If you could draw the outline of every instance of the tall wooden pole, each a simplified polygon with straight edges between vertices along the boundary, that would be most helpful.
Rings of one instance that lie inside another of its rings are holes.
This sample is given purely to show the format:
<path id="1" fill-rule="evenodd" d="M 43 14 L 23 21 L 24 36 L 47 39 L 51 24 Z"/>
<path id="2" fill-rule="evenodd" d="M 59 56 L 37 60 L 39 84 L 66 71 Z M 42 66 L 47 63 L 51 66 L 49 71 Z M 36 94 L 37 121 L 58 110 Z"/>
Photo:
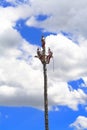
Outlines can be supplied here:
<path id="1" fill-rule="evenodd" d="M 49 126 L 48 117 L 48 93 L 47 89 L 48 91 L 47 86 L 47 72 L 46 61 L 45 56 L 46 56 L 45 52 L 45 48 L 44 47 L 43 52 L 44 58 L 43 67 L 44 81 L 44 111 L 45 125 L 45 130 L 49 130 Z"/>
<path id="2" fill-rule="evenodd" d="M 45 130 L 49 130 L 49 125 L 48 112 L 48 94 L 47 89 L 48 91 L 47 86 L 47 69 L 46 65 L 50 63 L 50 59 L 52 58 L 52 53 L 49 47 L 48 54 L 47 56 L 46 54 L 45 41 L 45 39 L 42 35 L 41 43 L 42 41 L 42 52 L 38 47 L 37 52 L 37 56 L 34 56 L 38 58 L 39 58 L 42 64 L 43 64 L 43 68 L 44 82 L 44 112 L 45 126 Z"/>

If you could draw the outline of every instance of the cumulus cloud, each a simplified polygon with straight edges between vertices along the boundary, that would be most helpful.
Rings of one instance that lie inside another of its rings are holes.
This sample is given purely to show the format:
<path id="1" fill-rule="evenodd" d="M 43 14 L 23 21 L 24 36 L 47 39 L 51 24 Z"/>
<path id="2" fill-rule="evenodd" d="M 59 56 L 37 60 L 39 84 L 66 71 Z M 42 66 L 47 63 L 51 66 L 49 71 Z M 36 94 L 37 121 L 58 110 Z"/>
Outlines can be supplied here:
<path id="1" fill-rule="evenodd" d="M 76 44 L 69 39 L 60 34 L 56 35 L 53 35 L 49 36 L 46 38 L 47 42 L 47 46 L 49 47 L 49 46 L 53 49 L 55 65 L 55 69 L 57 69 L 57 71 L 53 73 L 59 78 L 63 77 L 61 78 L 66 81 L 78 78 L 85 77 L 87 72 L 86 71 L 86 66 L 87 66 L 86 62 L 87 56 L 86 58 L 86 53 L 85 49 L 84 44 Z M 86 39 L 85 42 L 87 42 Z"/>
<path id="2" fill-rule="evenodd" d="M 87 128 L 87 117 L 82 116 L 78 116 L 80 117 L 77 117 L 76 121 L 70 125 L 70 127 L 74 127 L 75 130 L 86 130 Z"/>
<path id="3" fill-rule="evenodd" d="M 84 1 L 84 2 L 81 0 L 73 1 L 69 0 L 61 1 L 54 0 L 54 2 L 49 0 L 45 1 L 47 0 L 42 1 L 36 0 L 22 0 L 21 2 L 18 0 L 7 0 L 7 2 L 16 3 L 17 3 L 17 6 L 9 7 L 2 9 L 4 8 L 0 7 L 0 20 L 1 26 L 3 24 L 2 21 L 4 21 L 5 25 L 4 23 L 4 28 L 7 26 L 12 26 L 14 23 L 15 22 L 20 19 L 28 19 L 26 23 L 28 26 L 32 26 L 40 28 L 43 28 L 44 31 L 54 32 L 57 33 L 61 31 L 71 32 L 72 33 L 76 35 L 81 35 L 85 37 L 87 36 L 86 30 L 87 30 L 86 24 L 87 22 L 87 7 L 86 9 L 87 1 L 85 0 Z M 45 20 L 39 21 L 36 17 L 40 15 L 44 15 L 48 16 Z M 2 12 L 4 12 L 4 14 L 5 15 L 1 15 L 1 14 Z M 23 4 L 20 4 L 21 3 Z"/>
<path id="4" fill-rule="evenodd" d="M 57 105 L 66 106 L 67 106 L 72 109 L 74 110 L 78 110 L 78 104 L 85 104 L 86 103 L 86 99 L 87 97 L 85 93 L 80 89 L 76 90 L 72 89 L 74 90 L 70 91 L 69 87 L 66 82 L 59 82 L 55 81 L 57 82 L 53 83 L 53 87 L 52 85 L 48 90 L 49 94 L 49 101 L 50 105 L 49 103 L 50 107 Z"/>
<path id="5" fill-rule="evenodd" d="M 31 106 L 41 108 L 43 107 L 43 72 L 41 62 L 37 59 L 34 58 L 36 52 L 37 46 L 32 45 L 24 40 L 17 31 L 13 28 L 18 20 L 28 18 L 27 25 L 31 26 L 40 27 L 47 31 L 58 32 L 61 30 L 68 31 L 74 30 L 76 25 L 72 23 L 76 22 L 78 25 L 80 36 L 87 32 L 83 33 L 84 29 L 79 23 L 75 21 L 74 17 L 76 16 L 77 6 L 80 13 L 81 13 L 81 9 L 85 9 L 86 1 L 82 4 L 80 3 L 83 1 L 75 2 L 75 3 L 69 0 L 67 0 L 63 3 L 55 0 L 54 3 L 51 1 L 44 1 L 32 0 L 27 4 L 20 4 L 15 7 L 8 7 L 6 8 L 0 7 L 0 29 L 1 27 L 0 34 L 0 105 L 20 106 Z M 46 44 L 48 49 L 48 47 L 52 48 L 54 56 L 54 73 L 52 67 L 52 59 L 48 69 L 48 87 L 49 103 L 49 107 L 57 105 L 64 105 L 74 110 L 77 110 L 79 104 L 87 104 L 87 96 L 81 88 L 76 90 L 72 89 L 72 91 L 67 83 L 69 81 L 75 79 L 83 78 L 86 83 L 87 67 L 87 40 L 82 36 L 79 40 L 79 44 L 74 43 L 69 39 L 61 34 L 57 35 L 49 35 L 46 39 Z M 43 21 L 38 21 L 35 17 L 41 14 L 49 16 Z M 13 2 L 10 0 L 8 0 L 8 2 Z M 72 18 L 72 22 L 70 22 Z M 72 99 L 72 104 L 71 102 Z"/>
<path id="6" fill-rule="evenodd" d="M 5 48 L 5 52 L 1 54 L 2 56 L 0 59 L 0 97 L 1 95 L 0 101 L 0 105 L 20 106 L 31 106 L 41 108 L 43 108 L 43 72 L 41 62 L 37 59 L 34 58 L 36 52 L 37 46 L 31 44 L 26 42 L 24 39 L 22 39 L 20 35 L 16 36 L 17 32 L 14 33 L 14 30 L 11 34 L 13 33 L 16 37 L 16 38 L 15 42 L 16 42 L 17 38 L 19 42 L 17 44 L 11 41 L 15 39 L 11 39 L 12 37 L 10 39 L 12 44 L 10 44 L 9 38 L 5 41 L 8 41 L 7 49 L 9 53 L 9 55 L 5 55 L 3 54 L 6 53 L 6 45 L 0 43 L 2 47 L 3 51 Z M 87 95 L 84 93 L 82 89 L 74 90 L 75 89 L 70 90 L 70 88 L 67 83 L 69 80 L 73 80 L 75 78 L 79 79 L 78 78 L 82 76 L 87 72 L 84 71 L 85 67 L 79 66 L 79 71 L 77 70 L 79 63 L 78 59 L 83 62 L 84 56 L 81 49 L 79 45 L 77 45 L 70 40 L 63 36 L 64 35 L 58 34 L 60 35 L 51 35 L 46 38 L 46 43 L 47 47 L 51 47 L 54 51 L 55 65 L 55 70 L 53 73 L 52 68 L 52 60 L 51 63 L 48 67 L 48 77 L 49 75 L 48 85 L 49 105 L 50 109 L 52 109 L 52 106 L 59 105 L 64 105 L 74 110 L 78 110 L 78 104 L 86 104 Z M 72 49 L 73 53 L 73 55 L 71 51 L 69 50 Z M 4 34 L 5 38 L 7 37 Z M 71 102 L 72 99 L 72 104 Z"/>
<path id="7" fill-rule="evenodd" d="M 2 54 L 6 54 L 7 55 L 12 52 L 13 54 L 15 50 L 17 52 L 17 46 L 21 44 L 22 40 L 22 39 L 19 33 L 15 30 L 11 28 L 10 28 L 6 30 L 2 33 L 1 32 L 0 39 L 0 53 L 1 55 L 0 56 L 2 56 Z M 14 50 L 13 53 L 11 49 L 12 49 Z"/>
<path id="8" fill-rule="evenodd" d="M 73 1 L 69 0 L 61 1 L 54 0 L 54 2 L 49 0 L 47 1 L 41 1 L 35 0 L 31 0 L 31 7 L 36 11 L 38 11 L 38 14 L 43 14 L 41 15 L 45 14 L 49 16 L 46 20 L 42 21 L 38 21 L 37 19 L 33 19 L 33 23 L 31 23 L 31 19 L 30 18 L 27 22 L 27 25 L 31 26 L 31 24 L 36 27 L 40 27 L 44 29 L 44 31 L 48 31 L 58 33 L 56 32 L 62 31 L 71 32 L 76 34 L 85 36 L 86 38 L 86 29 L 87 31 L 86 25 L 86 21 L 87 23 L 86 18 L 87 16 L 86 9 L 87 11 L 86 7 L 87 1 L 85 0 L 84 2 L 81 0 Z"/>

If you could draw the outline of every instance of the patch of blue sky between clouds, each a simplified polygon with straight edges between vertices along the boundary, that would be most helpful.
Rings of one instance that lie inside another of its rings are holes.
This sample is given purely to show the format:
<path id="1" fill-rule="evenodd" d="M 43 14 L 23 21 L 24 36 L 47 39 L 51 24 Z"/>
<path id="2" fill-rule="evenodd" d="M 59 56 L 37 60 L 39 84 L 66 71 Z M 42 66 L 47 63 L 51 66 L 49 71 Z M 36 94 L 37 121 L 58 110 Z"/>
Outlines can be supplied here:
<path id="1" fill-rule="evenodd" d="M 87 94 L 87 87 L 83 79 L 79 78 L 81 79 L 70 81 L 67 83 L 72 87 L 69 87 L 70 91 L 74 90 L 75 88 L 75 90 L 82 89 L 84 92 L 85 93 Z"/>
<path id="2" fill-rule="evenodd" d="M 81 85 L 81 84 L 85 84 L 84 83 L 83 79 L 79 79 L 77 80 L 69 81 L 68 83 L 71 87 L 72 85 L 72 88 L 77 90 Z"/>
<path id="3" fill-rule="evenodd" d="M 27 0 L 14 0 L 14 2 L 11 2 L 15 5 L 21 4 L 25 4 L 29 1 Z"/>
<path id="4" fill-rule="evenodd" d="M 0 0 L 0 6 L 4 7 L 5 8 L 10 6 L 14 7 L 21 4 L 25 4 L 29 1 L 27 0 L 12 0 L 14 1 L 10 0 Z"/>
<path id="5" fill-rule="evenodd" d="M 37 17 L 36 15 L 36 20 L 39 21 L 43 21 L 47 19 L 48 18 L 50 17 L 47 15 L 38 15 Z"/>
<path id="6" fill-rule="evenodd" d="M 11 3 L 4 0 L 0 0 L 0 6 L 1 6 L 5 8 L 13 5 Z"/>
<path id="7" fill-rule="evenodd" d="M 27 19 L 25 20 L 20 19 L 20 20 L 17 21 L 15 26 L 14 29 L 15 29 L 20 33 L 23 38 L 32 44 L 35 44 L 40 46 L 41 44 L 41 39 L 40 39 L 43 34 L 45 37 L 51 34 L 55 34 L 54 33 L 48 32 L 43 32 L 43 30 L 44 29 L 35 27 L 27 26 L 26 23 Z M 42 20 L 42 18 L 39 18 L 39 20 Z"/>

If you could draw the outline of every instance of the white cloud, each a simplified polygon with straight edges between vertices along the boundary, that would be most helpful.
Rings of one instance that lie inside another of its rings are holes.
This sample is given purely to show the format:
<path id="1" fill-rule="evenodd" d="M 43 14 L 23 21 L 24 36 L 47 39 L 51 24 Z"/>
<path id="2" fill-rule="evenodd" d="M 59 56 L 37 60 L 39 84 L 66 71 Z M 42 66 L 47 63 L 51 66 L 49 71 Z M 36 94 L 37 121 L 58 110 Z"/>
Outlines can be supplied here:
<path id="1" fill-rule="evenodd" d="M 23 0 L 21 2 L 18 0 L 6 0 L 9 2 L 17 3 L 17 6 L 15 7 L 11 7 L 11 6 L 6 8 L 0 7 L 0 27 L 3 27 L 4 30 L 7 26 L 14 26 L 16 21 L 20 19 L 24 19 L 29 18 L 27 22 L 26 23 L 27 25 L 37 27 L 42 28 L 46 31 L 49 31 L 57 33 L 61 31 L 64 31 L 73 33 L 76 35 L 81 35 L 85 37 L 87 36 L 86 30 L 87 30 L 86 24 L 87 22 L 87 10 L 86 6 L 87 2 L 86 0 L 84 0 L 84 2 L 81 0 L 73 1 L 69 0 L 61 1 L 56 0 L 52 1 L 48 0 L 47 1 L 31 0 L 27 1 Z M 38 21 L 36 16 L 40 16 L 38 15 L 45 15 L 49 16 L 43 21 Z M 23 4 L 20 4 L 21 3 Z"/>
<path id="2" fill-rule="evenodd" d="M 80 117 L 77 117 L 76 121 L 70 125 L 70 127 L 74 127 L 75 129 L 76 130 L 86 130 L 87 128 L 87 117 L 82 116 L 78 116 Z"/>
<path id="3" fill-rule="evenodd" d="M 73 1 L 67 0 L 63 3 L 55 0 L 54 3 L 51 1 L 46 1 L 30 0 L 31 5 L 25 4 L 19 5 L 15 7 L 8 7 L 6 8 L 0 7 L 0 29 L 1 27 L 0 34 L 0 105 L 15 105 L 19 106 L 21 105 L 25 106 L 27 105 L 41 108 L 43 105 L 43 77 L 42 66 L 39 60 L 34 58 L 36 52 L 37 46 L 32 45 L 24 40 L 16 30 L 12 28 L 16 23 L 16 21 L 22 18 L 23 19 L 30 18 L 26 23 L 30 26 L 42 27 L 46 30 L 55 32 L 59 32 L 59 30 L 63 30 L 70 31 L 75 29 L 76 25 L 78 25 L 80 35 L 85 35 L 86 32 L 82 26 L 77 22 L 85 23 L 78 19 L 83 9 L 83 6 L 85 11 L 86 0 L 82 5 L 81 0 L 74 3 Z M 52 49 L 54 54 L 54 73 L 52 67 L 52 59 L 48 69 L 48 75 L 49 79 L 48 82 L 49 104 L 50 108 L 53 105 L 65 105 L 74 110 L 78 110 L 78 104 L 86 104 L 87 96 L 82 89 L 74 90 L 70 90 L 67 81 L 75 79 L 83 78 L 86 83 L 87 67 L 87 40 L 81 37 L 79 40 L 79 44 L 76 44 L 59 33 L 58 35 L 51 35 L 46 38 L 46 45 Z M 37 22 L 36 18 L 39 14 L 51 16 L 48 19 L 42 22 Z M 77 13 L 77 6 L 78 8 L 78 17 L 76 17 Z M 86 26 L 85 24 L 81 24 L 82 25 Z M 11 0 L 8 2 L 12 2 Z M 72 99 L 72 104 L 71 102 Z"/>
<path id="4" fill-rule="evenodd" d="M 61 82 L 57 82 L 57 80 L 54 84 L 53 82 L 53 86 L 49 87 L 48 92 L 49 90 L 49 97 L 50 101 L 49 99 L 50 105 L 60 105 L 64 106 L 62 105 L 67 106 L 70 108 L 74 110 L 77 110 L 78 108 L 78 104 L 85 104 L 86 102 L 87 95 L 86 97 L 86 95 L 81 89 L 70 91 L 68 86 L 67 83 L 63 82 L 65 83 Z"/>
<path id="5" fill-rule="evenodd" d="M 61 78 L 62 76 L 62 79 L 66 81 L 79 78 L 84 77 L 86 77 L 86 72 L 87 74 L 86 68 L 87 64 L 86 63 L 86 59 L 87 59 L 85 50 L 86 48 L 83 49 L 84 44 L 82 45 L 78 44 L 80 45 L 74 43 L 70 40 L 63 36 L 64 35 L 58 34 L 60 35 L 53 35 L 49 36 L 46 38 L 47 44 L 47 46 L 52 48 L 53 49 L 54 57 L 54 64 L 56 71 L 55 70 L 53 75 L 51 72 L 51 75 L 56 76 L 58 77 L 56 78 Z"/>
<path id="6" fill-rule="evenodd" d="M 22 39 L 19 33 L 15 30 L 11 28 L 8 29 L 4 31 L 6 32 L 1 33 L 0 38 L 0 53 L 3 53 L 4 50 L 4 53 L 7 49 L 16 48 L 17 46 L 17 45 L 21 44 L 22 40 Z"/>
<path id="7" fill-rule="evenodd" d="M 41 108 L 43 107 L 43 72 L 41 62 L 33 57 L 37 54 L 36 53 L 37 46 L 32 45 L 28 43 L 23 39 L 22 39 L 18 33 L 11 30 L 11 35 L 15 37 L 17 37 L 16 38 L 15 42 L 9 42 L 11 41 L 9 40 L 14 41 L 14 38 L 10 37 L 6 40 L 7 36 L 3 35 L 5 36 L 5 40 L 4 42 L 8 41 L 8 45 L 2 43 L 1 41 L 2 50 L 5 52 L 2 51 L 0 61 L 0 105 L 21 106 L 31 106 Z M 76 78 L 78 78 L 82 76 L 86 73 L 86 69 L 84 72 L 84 67 L 79 65 L 78 61 L 78 57 L 80 61 L 84 59 L 84 55 L 85 54 L 81 53 L 81 49 L 79 45 L 77 45 L 60 34 L 55 36 L 51 35 L 46 38 L 46 45 L 50 47 L 54 50 L 55 66 L 55 70 L 56 71 L 52 72 L 52 60 L 51 63 L 48 67 L 48 78 L 49 76 L 48 85 L 49 104 L 50 110 L 52 106 L 59 105 L 64 105 L 74 110 L 78 110 L 78 104 L 85 104 L 86 102 L 87 96 L 81 89 L 75 90 L 70 90 L 68 84 L 67 86 L 67 81 L 72 80 Z M 82 71 L 78 73 L 78 69 L 77 71 L 78 65 L 79 67 L 79 72 L 80 70 Z M 69 50 L 72 49 L 73 53 L 73 55 L 71 51 Z M 16 40 L 18 41 L 20 42 L 16 42 Z M 12 43 L 14 44 L 9 44 Z M 6 48 L 7 45 L 7 50 Z"/>
<path id="8" fill-rule="evenodd" d="M 31 7 L 29 6 L 31 5 L 23 4 L 15 7 L 11 7 L 11 6 L 6 8 L 0 7 L 0 25 L 1 31 L 0 29 L 0 34 L 4 32 L 6 30 L 10 28 L 15 27 L 16 22 L 21 19 L 25 19 L 33 15 L 34 13 Z"/>
<path id="9" fill-rule="evenodd" d="M 81 0 L 73 1 L 69 0 L 61 1 L 56 0 L 52 1 L 48 0 L 47 1 L 31 0 L 31 5 L 32 9 L 38 12 L 38 14 L 36 15 L 43 14 L 41 15 L 45 14 L 49 16 L 51 16 L 47 18 L 47 19 L 41 22 L 42 21 L 37 21 L 37 19 L 34 19 L 33 24 L 32 22 L 32 26 L 39 27 L 43 28 L 45 31 L 57 32 L 56 33 L 60 31 L 65 31 L 69 32 L 73 33 L 72 32 L 79 35 L 80 34 L 86 37 L 86 32 L 87 28 L 86 25 L 87 19 L 86 21 L 87 15 L 87 10 L 86 6 L 87 2 L 86 0 L 84 0 L 84 2 Z M 31 23 L 31 19 L 29 19 L 29 22 L 28 20 L 27 25 L 31 26 L 30 23 Z"/>

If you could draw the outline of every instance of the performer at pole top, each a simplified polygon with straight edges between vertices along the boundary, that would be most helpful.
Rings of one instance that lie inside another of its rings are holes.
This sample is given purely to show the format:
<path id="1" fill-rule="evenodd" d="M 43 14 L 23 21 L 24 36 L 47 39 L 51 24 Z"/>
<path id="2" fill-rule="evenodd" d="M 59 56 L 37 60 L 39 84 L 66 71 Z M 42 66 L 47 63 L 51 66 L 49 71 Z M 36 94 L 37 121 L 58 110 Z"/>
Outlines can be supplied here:
<path id="1" fill-rule="evenodd" d="M 41 39 L 42 45 L 43 50 L 45 47 L 45 39 L 43 35 Z"/>
<path id="2" fill-rule="evenodd" d="M 44 49 L 45 51 L 45 39 L 43 35 L 41 39 L 42 45 L 42 50 L 39 48 L 37 48 L 37 56 L 34 57 L 39 58 L 43 65 L 43 63 L 49 64 L 50 63 L 50 59 L 53 58 L 53 53 L 50 49 L 49 47 L 48 50 L 48 54 L 45 54 Z"/>
<path id="3" fill-rule="evenodd" d="M 41 52 L 39 48 L 37 48 L 37 54 L 40 59 L 41 56 Z"/>
<path id="4" fill-rule="evenodd" d="M 48 65 L 49 63 L 51 58 L 53 58 L 53 54 L 51 50 L 50 49 L 49 47 L 48 51 L 47 60 Z"/>

